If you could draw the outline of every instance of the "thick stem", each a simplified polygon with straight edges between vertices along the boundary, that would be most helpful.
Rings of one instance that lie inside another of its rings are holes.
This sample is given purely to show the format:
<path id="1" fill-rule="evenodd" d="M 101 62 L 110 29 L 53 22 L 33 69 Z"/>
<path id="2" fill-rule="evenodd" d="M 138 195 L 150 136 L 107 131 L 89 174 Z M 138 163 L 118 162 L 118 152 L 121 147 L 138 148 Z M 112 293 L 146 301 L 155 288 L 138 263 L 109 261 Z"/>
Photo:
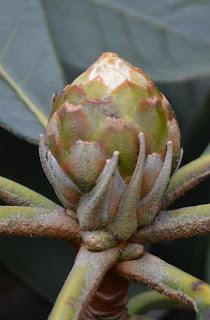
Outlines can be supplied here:
<path id="1" fill-rule="evenodd" d="M 25 206 L 40 207 L 50 209 L 57 209 L 61 208 L 60 206 L 48 199 L 42 195 L 20 184 L 6 178 L 2 177 L 0 177 L 0 199 L 7 203 L 11 205 Z"/>
<path id="2" fill-rule="evenodd" d="M 160 213 L 152 224 L 139 229 L 133 237 L 132 241 L 141 243 L 143 244 L 148 243 L 152 243 L 169 240 L 173 240 L 182 238 L 186 238 L 207 233 L 210 231 L 210 204 L 206 204 L 195 206 L 182 208 L 168 211 L 164 211 Z"/>
<path id="3" fill-rule="evenodd" d="M 189 163 L 177 170 L 171 178 L 168 186 L 165 192 L 162 203 L 161 208 L 165 208 L 172 204 L 176 199 L 183 195 L 188 191 L 192 189 L 201 182 L 210 176 L 210 155 L 208 154 L 203 156 Z"/>
<path id="4" fill-rule="evenodd" d="M 66 214 L 64 209 L 60 208 L 55 210 L 35 207 L 27 207 L 5 206 L 0 206 L 0 234 L 6 235 L 25 236 L 50 237 L 55 237 L 60 239 L 72 241 L 74 243 L 78 244 L 80 241 L 79 230 L 80 232 L 79 225 L 71 217 Z"/>
<path id="5" fill-rule="evenodd" d="M 137 260 L 122 262 L 117 263 L 115 269 L 122 275 L 128 278 L 144 284 L 151 288 L 155 289 L 171 298 L 181 302 L 181 303 L 185 304 L 194 309 L 197 313 L 205 311 L 206 315 L 210 307 L 210 286 L 198 279 L 184 272 L 173 266 L 154 256 L 150 254 L 146 253 L 143 257 Z"/>
<path id="6" fill-rule="evenodd" d="M 107 319 L 112 320 L 128 320 L 127 308 L 126 308 L 128 292 L 128 280 L 123 278 L 112 271 L 108 271 L 100 285 L 96 293 L 88 306 L 87 310 L 83 318 L 83 320 Z"/>
<path id="7" fill-rule="evenodd" d="M 88 251 L 85 247 L 81 247 L 77 256 L 74 266 L 65 282 L 63 287 L 57 299 L 48 320 L 79 320 L 83 319 L 84 314 L 87 309 L 88 304 L 98 288 L 105 274 L 112 266 L 117 260 L 119 255 L 120 248 L 114 248 L 99 252 L 94 252 Z"/>

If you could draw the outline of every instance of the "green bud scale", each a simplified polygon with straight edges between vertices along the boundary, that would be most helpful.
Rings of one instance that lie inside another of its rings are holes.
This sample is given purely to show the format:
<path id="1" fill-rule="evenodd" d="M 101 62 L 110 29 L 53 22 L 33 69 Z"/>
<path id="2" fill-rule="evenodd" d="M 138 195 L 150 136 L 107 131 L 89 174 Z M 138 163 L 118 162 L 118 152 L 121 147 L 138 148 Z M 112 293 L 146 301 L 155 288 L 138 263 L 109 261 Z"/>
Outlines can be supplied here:
<path id="1" fill-rule="evenodd" d="M 102 230 L 104 242 L 104 231 L 109 232 L 114 239 L 125 240 L 130 238 L 138 226 L 150 223 L 155 217 L 161 199 L 171 174 L 177 167 L 180 157 L 180 134 L 175 115 L 167 100 L 150 79 L 145 75 L 141 69 L 134 67 L 113 53 L 103 53 L 103 55 L 71 84 L 65 87 L 59 96 L 53 96 L 52 109 L 47 128 L 46 136 L 41 138 L 40 147 L 40 155 L 44 169 L 58 196 L 64 206 L 75 210 L 75 217 L 79 222 L 83 232 Z"/>

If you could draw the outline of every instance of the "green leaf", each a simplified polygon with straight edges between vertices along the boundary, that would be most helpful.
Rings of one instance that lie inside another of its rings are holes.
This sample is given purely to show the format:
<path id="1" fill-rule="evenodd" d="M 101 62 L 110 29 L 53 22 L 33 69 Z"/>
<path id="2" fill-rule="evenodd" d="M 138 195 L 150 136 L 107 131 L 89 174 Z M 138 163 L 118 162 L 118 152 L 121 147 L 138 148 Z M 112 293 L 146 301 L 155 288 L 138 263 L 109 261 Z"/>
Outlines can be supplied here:
<path id="1" fill-rule="evenodd" d="M 210 86 L 210 78 L 204 78 L 202 79 L 196 79 L 192 80 L 182 81 L 171 83 L 159 83 L 158 85 L 160 89 L 168 99 L 176 113 L 181 131 L 182 139 L 182 145 L 184 146 L 185 156 L 188 156 L 187 152 L 191 146 L 195 151 L 200 147 L 200 143 L 198 145 L 194 143 L 189 145 L 190 136 L 194 127 L 199 135 L 203 132 L 203 124 L 199 123 L 198 127 L 197 121 L 200 115 L 204 114 L 210 109 L 206 105 L 206 98 L 209 92 Z M 201 119 L 207 122 L 208 116 L 207 118 Z"/>
<path id="2" fill-rule="evenodd" d="M 53 44 L 49 34 L 45 17 L 42 7 L 39 1 L 30 0 L 28 1 L 20 0 L 16 2 L 6 1 L 0 2 L 0 98 L 0 124 L 18 135 L 30 141 L 37 141 L 41 132 L 46 125 L 49 112 L 50 112 L 50 97 L 54 91 L 58 90 L 63 86 L 62 73 L 58 62 Z"/>
<path id="3" fill-rule="evenodd" d="M 155 80 L 170 81 L 184 79 L 197 76 L 210 74 L 210 39 L 206 30 L 210 30 L 210 4 L 204 0 L 196 2 L 190 0 L 182 2 L 178 0 L 167 2 L 163 0 L 157 2 L 144 0 L 140 1 L 114 0 L 81 0 L 76 2 L 72 0 L 42 0 L 43 5 L 46 10 L 51 30 L 61 57 L 64 63 L 80 68 L 85 68 L 91 63 L 104 51 L 115 51 L 132 63 L 139 66 Z"/>
<path id="4" fill-rule="evenodd" d="M 191 126 L 186 141 L 185 150 L 190 157 L 193 158 L 197 157 L 197 155 L 203 152 L 210 140 L 209 120 L 210 118 L 210 84 L 208 80 L 209 79 L 206 79 L 206 83 L 203 83 L 203 87 L 205 92 L 205 88 L 208 89 L 208 95 L 207 93 L 204 100 L 201 104 L 200 102 L 200 107 L 195 109 L 193 122 L 191 122 Z M 193 95 L 196 101 L 196 95 L 199 93 L 195 91 Z M 200 143 L 195 143 L 198 142 Z"/>

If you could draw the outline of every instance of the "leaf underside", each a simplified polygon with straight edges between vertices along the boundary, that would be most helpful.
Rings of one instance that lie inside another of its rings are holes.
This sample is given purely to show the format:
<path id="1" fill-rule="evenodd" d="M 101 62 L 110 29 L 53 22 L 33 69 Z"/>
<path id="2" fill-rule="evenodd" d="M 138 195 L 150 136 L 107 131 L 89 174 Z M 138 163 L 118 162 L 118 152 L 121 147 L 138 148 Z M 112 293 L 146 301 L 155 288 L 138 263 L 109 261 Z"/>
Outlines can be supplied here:
<path id="1" fill-rule="evenodd" d="M 133 64 L 141 67 L 153 80 L 166 81 L 175 81 L 210 74 L 210 41 L 208 33 L 203 30 L 209 30 L 210 26 L 209 14 L 210 10 L 210 3 L 204 0 L 197 2 L 188 0 L 183 3 L 177 0 L 169 2 L 163 0 L 156 2 L 144 1 L 110 0 L 82 0 L 76 2 L 72 0 L 55 0 L 49 1 L 41 0 L 46 11 L 51 31 L 56 42 L 59 54 L 63 62 L 71 66 L 83 69 L 93 62 L 103 51 L 115 51 Z M 81 47 L 86 49 L 81 51 Z"/>
<path id="2" fill-rule="evenodd" d="M 48 30 L 44 14 L 40 2 L 31 0 L 27 1 L 21 0 L 17 2 L 4 1 L 0 3 L 0 12 L 5 14 L 0 14 L 0 124 L 11 131 L 27 140 L 35 142 L 39 139 L 39 135 L 47 124 L 47 120 L 50 109 L 50 97 L 53 92 L 58 90 L 63 86 L 62 73 L 56 55 Z"/>

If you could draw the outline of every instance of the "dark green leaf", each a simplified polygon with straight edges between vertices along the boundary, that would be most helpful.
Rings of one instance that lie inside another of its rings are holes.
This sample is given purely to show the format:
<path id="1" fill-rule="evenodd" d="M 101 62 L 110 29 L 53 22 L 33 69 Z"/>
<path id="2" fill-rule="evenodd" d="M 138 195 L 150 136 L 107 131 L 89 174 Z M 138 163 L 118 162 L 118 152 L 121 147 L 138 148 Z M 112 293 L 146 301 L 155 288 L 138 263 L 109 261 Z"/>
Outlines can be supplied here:
<path id="1" fill-rule="evenodd" d="M 184 139 L 186 139 L 186 137 L 189 133 L 191 127 L 193 123 L 196 119 L 198 115 L 203 108 L 205 101 L 210 89 L 210 78 L 205 78 L 201 79 L 197 79 L 164 84 L 159 82 L 158 86 L 167 98 L 171 104 L 176 113 L 181 128 L 181 132 Z"/>
<path id="2" fill-rule="evenodd" d="M 68 0 L 41 0 L 46 10 L 51 30 L 63 62 L 78 68 L 85 68 L 91 63 L 104 51 L 115 51 L 132 63 L 139 66 L 155 80 L 170 81 L 184 79 L 197 76 L 210 74 L 210 38 L 207 31 L 210 27 L 210 3 L 204 0 L 197 2 L 190 0 L 184 2 L 179 0 L 171 1 L 160 0 L 155 2 L 144 0 L 140 1 L 114 0 L 82 0 L 78 1 Z"/>
<path id="3" fill-rule="evenodd" d="M 62 74 L 50 36 L 48 31 L 44 13 L 39 1 L 31 0 L 27 1 L 23 0 L 15 1 L 1 1 L 0 4 L 0 98 L 0 124 L 16 134 L 25 138 L 31 141 L 37 141 L 40 133 L 46 125 L 48 116 L 50 109 L 50 97 L 53 92 L 59 89 L 63 86 Z"/>
<path id="4" fill-rule="evenodd" d="M 200 105 L 200 106 L 196 111 L 193 118 L 194 118 L 191 124 L 191 126 L 187 136 L 185 149 L 188 154 L 189 158 L 194 158 L 203 153 L 206 148 L 206 147 L 210 140 L 210 129 L 209 125 L 210 113 L 210 84 L 208 80 L 207 79 L 206 83 L 203 83 L 204 87 L 208 84 L 208 93 L 205 97 L 204 95 L 204 100 Z"/>

